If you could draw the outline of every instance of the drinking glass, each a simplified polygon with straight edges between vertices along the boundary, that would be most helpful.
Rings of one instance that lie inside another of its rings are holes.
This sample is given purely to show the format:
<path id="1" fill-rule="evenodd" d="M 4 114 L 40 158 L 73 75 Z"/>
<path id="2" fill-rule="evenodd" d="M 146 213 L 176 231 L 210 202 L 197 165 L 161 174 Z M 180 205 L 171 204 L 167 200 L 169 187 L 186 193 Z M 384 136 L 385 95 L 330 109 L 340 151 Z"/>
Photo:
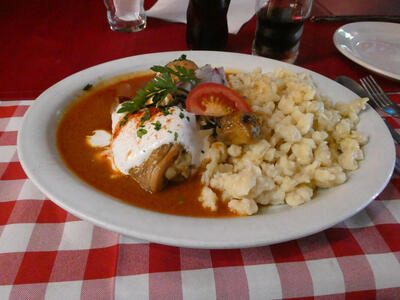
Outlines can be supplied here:
<path id="1" fill-rule="evenodd" d="M 189 0 L 187 11 L 186 41 L 189 49 L 200 50 L 224 50 L 226 46 L 228 37 L 227 12 L 230 4 L 230 0 Z"/>
<path id="2" fill-rule="evenodd" d="M 252 54 L 262 56 L 287 62 L 294 63 L 298 55 L 299 51 L 300 40 L 302 35 L 304 22 L 309 16 L 312 8 L 313 0 L 257 0 L 256 5 L 257 24 L 256 29 L 255 36 L 252 47 Z"/>
<path id="3" fill-rule="evenodd" d="M 146 16 L 144 8 L 144 0 L 104 0 L 105 5 L 107 9 L 107 17 L 111 30 L 115 31 L 124 32 L 135 32 L 143 30 L 146 26 Z"/>

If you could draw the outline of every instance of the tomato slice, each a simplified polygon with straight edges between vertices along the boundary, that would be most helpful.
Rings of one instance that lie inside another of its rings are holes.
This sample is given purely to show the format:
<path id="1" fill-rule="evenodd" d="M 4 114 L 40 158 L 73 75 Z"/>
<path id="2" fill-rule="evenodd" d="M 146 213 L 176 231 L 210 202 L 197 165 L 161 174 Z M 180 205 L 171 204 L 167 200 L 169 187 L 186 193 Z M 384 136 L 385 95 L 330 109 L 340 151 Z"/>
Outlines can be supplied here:
<path id="1" fill-rule="evenodd" d="M 224 85 L 215 83 L 204 83 L 197 86 L 189 92 L 186 101 L 186 110 L 197 115 L 203 115 L 219 117 L 238 111 L 251 112 L 251 109 L 245 99 L 232 89 Z"/>

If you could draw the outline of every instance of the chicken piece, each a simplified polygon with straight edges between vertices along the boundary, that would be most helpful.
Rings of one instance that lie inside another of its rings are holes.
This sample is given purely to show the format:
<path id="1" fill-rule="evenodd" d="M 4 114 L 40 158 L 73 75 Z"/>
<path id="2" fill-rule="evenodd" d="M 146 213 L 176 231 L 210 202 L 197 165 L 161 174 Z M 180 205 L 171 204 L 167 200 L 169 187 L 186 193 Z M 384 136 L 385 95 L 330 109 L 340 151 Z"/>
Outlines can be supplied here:
<path id="1" fill-rule="evenodd" d="M 168 168 L 177 160 L 178 156 L 182 153 L 183 147 L 181 144 L 164 144 L 152 152 L 149 157 L 142 165 L 132 168 L 129 172 L 132 177 L 137 181 L 142 188 L 150 192 L 157 192 L 163 189 L 167 182 L 167 178 L 164 176 Z"/>
<path id="2" fill-rule="evenodd" d="M 173 182 L 179 182 L 187 179 L 195 173 L 196 169 L 192 163 L 192 154 L 183 150 L 170 167 L 166 170 L 164 175 L 167 180 Z"/>
<path id="3" fill-rule="evenodd" d="M 228 145 L 233 144 L 239 145 L 244 144 L 249 144 L 258 138 L 260 134 L 260 125 L 258 119 L 254 114 L 247 112 L 235 112 L 228 115 L 224 116 L 217 120 L 217 125 L 216 129 L 217 139 L 223 142 Z"/>
<path id="4" fill-rule="evenodd" d="M 199 160 L 201 147 L 195 115 L 177 107 L 170 107 L 167 114 L 157 108 L 150 108 L 142 110 L 128 116 L 127 121 L 121 126 L 121 122 L 125 119 L 125 113 L 118 113 L 121 104 L 112 111 L 112 129 L 111 152 L 114 165 L 122 174 L 129 175 L 144 189 L 150 192 L 160 191 L 167 183 L 186 179 L 195 173 L 200 164 Z"/>

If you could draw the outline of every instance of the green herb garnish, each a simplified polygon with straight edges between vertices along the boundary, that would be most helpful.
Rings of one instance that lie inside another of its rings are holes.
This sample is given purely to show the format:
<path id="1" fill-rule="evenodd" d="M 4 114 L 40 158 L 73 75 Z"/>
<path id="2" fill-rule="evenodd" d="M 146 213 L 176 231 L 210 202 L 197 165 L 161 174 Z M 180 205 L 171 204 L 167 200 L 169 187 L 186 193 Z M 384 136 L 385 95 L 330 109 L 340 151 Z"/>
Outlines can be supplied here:
<path id="1" fill-rule="evenodd" d="M 138 130 L 137 131 L 137 135 L 140 139 L 143 135 L 147 134 L 147 130 L 142 128 Z"/>
<path id="2" fill-rule="evenodd" d="M 165 107 L 161 109 L 161 111 L 165 117 L 166 116 L 170 114 L 170 113 L 168 109 L 168 107 Z"/>
<path id="3" fill-rule="evenodd" d="M 170 130 L 166 131 L 169 133 L 172 133 L 172 131 Z"/>
<path id="4" fill-rule="evenodd" d="M 195 85 L 196 84 L 200 82 L 200 78 L 199 80 L 195 75 L 195 74 L 194 70 L 185 68 L 186 67 L 180 66 L 174 66 L 175 70 L 171 68 L 163 66 L 160 66 L 156 65 L 151 68 L 153 71 L 161 73 L 161 75 L 168 74 L 170 78 L 172 76 L 170 75 L 174 75 L 178 78 L 178 82 L 189 82 Z M 179 88 L 174 84 L 175 88 L 180 90 L 181 91 L 188 93 L 188 91 L 184 89 L 180 88 Z"/>
<path id="5" fill-rule="evenodd" d="M 171 68 L 157 65 L 150 69 L 154 71 L 160 73 L 160 75 L 156 76 L 143 88 L 137 91 L 136 96 L 130 101 L 124 102 L 118 112 L 119 113 L 127 112 L 130 113 L 134 113 L 147 106 L 157 106 L 168 94 L 172 94 L 179 90 L 188 95 L 188 90 L 177 86 L 172 78 L 172 74 L 176 76 L 179 82 L 184 83 L 189 82 L 195 85 L 201 81 L 195 75 L 194 70 L 186 68 L 182 66 L 175 66 L 176 71 Z M 151 99 L 151 103 L 147 104 L 145 103 Z"/>
<path id="6" fill-rule="evenodd" d="M 182 54 L 179 58 L 174 60 L 175 61 L 181 61 L 186 60 L 187 56 L 184 54 Z"/>
<path id="7" fill-rule="evenodd" d="M 184 199 L 183 198 L 179 198 L 178 200 L 178 204 L 183 204 L 184 203 Z"/>
<path id="8" fill-rule="evenodd" d="M 129 115 L 127 115 L 129 114 L 125 115 L 122 121 L 121 121 L 119 126 L 121 127 L 124 126 L 129 119 Z"/>
<path id="9" fill-rule="evenodd" d="M 178 133 L 176 131 L 174 134 L 174 141 L 177 141 L 178 137 Z"/>
<path id="10" fill-rule="evenodd" d="M 182 119 L 186 116 L 181 112 L 180 111 L 179 117 Z"/>
<path id="11" fill-rule="evenodd" d="M 85 91 L 91 90 L 90 89 L 94 86 L 92 84 L 88 84 L 82 89 Z"/>
<path id="12" fill-rule="evenodd" d="M 155 123 L 151 123 L 153 126 L 154 124 L 154 128 L 157 132 L 158 131 L 161 129 L 161 125 L 160 121 L 156 121 Z"/>
<path id="13" fill-rule="evenodd" d="M 186 117 L 187 121 L 191 122 L 190 121 L 190 119 L 187 115 Z"/>
<path id="14" fill-rule="evenodd" d="M 161 74 L 161 76 L 154 77 L 144 88 L 137 91 L 137 95 L 130 101 L 124 102 L 118 112 L 119 113 L 127 112 L 134 113 L 146 106 L 147 100 L 152 99 L 152 105 L 155 105 L 165 98 L 168 94 L 176 91 L 177 89 L 170 75 L 168 74 Z"/>
<path id="15" fill-rule="evenodd" d="M 141 124 L 143 125 L 145 121 L 149 120 L 151 116 L 150 112 L 149 112 L 146 108 L 145 113 L 142 117 L 140 121 Z"/>

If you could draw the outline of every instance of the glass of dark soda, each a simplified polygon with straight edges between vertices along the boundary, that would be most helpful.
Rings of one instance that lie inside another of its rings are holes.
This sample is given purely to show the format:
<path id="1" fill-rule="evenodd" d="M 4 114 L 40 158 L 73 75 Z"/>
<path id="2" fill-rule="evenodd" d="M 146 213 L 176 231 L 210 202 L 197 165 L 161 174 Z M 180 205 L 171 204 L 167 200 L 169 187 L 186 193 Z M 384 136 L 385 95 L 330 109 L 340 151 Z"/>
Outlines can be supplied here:
<path id="1" fill-rule="evenodd" d="M 270 58 L 290 63 L 294 63 L 298 55 L 301 35 L 302 35 L 304 22 L 309 16 L 312 8 L 313 0 L 257 0 L 256 7 L 257 23 L 254 41 L 252 47 L 252 54 Z"/>
<path id="2" fill-rule="evenodd" d="M 188 48 L 196 50 L 224 50 L 226 46 L 228 38 L 227 11 L 228 11 L 230 0 L 189 0 L 187 11 L 187 20 L 186 39 Z"/>

